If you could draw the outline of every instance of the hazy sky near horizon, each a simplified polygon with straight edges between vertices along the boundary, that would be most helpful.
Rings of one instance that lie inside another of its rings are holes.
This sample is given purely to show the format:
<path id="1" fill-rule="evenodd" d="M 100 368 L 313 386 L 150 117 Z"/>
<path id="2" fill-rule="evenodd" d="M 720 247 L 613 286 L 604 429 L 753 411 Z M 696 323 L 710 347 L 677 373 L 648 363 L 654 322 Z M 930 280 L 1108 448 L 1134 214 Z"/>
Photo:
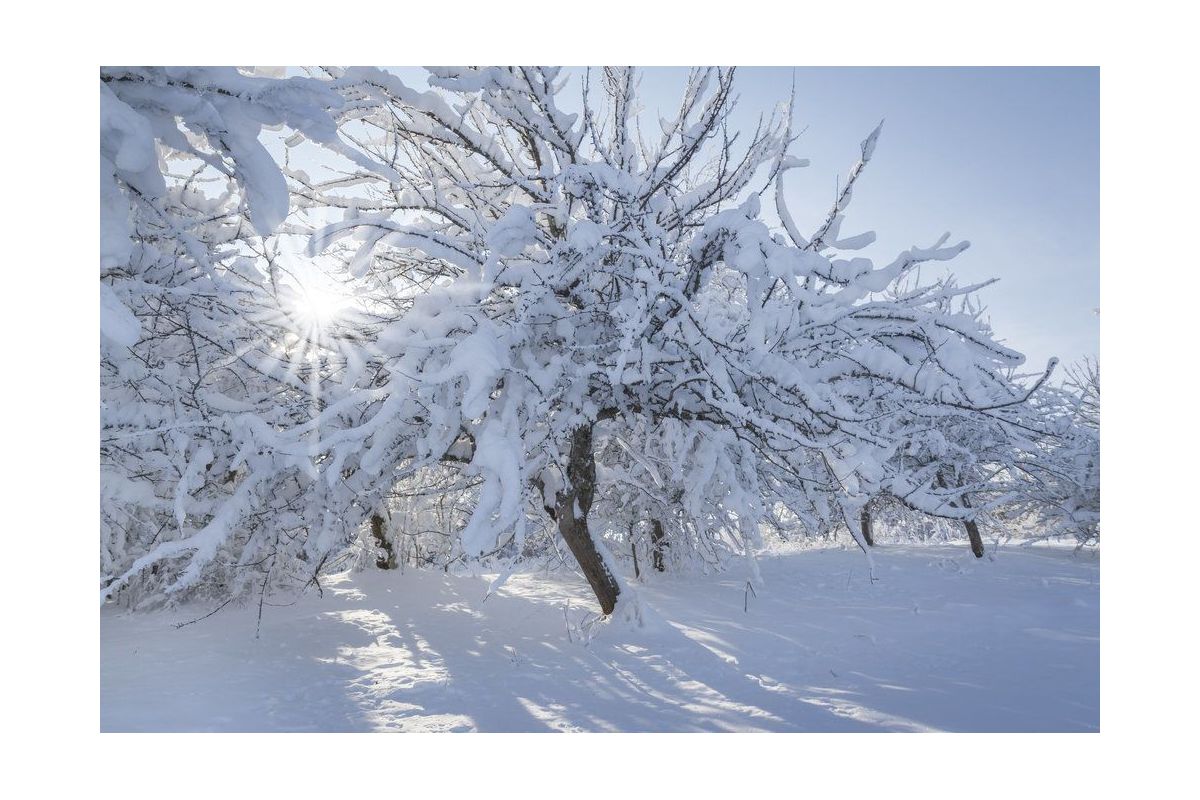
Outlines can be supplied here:
<path id="1" fill-rule="evenodd" d="M 911 245 L 928 246 L 949 230 L 952 241 L 969 240 L 972 247 L 949 264 L 926 267 L 926 277 L 952 270 L 962 285 L 1000 278 L 979 294 L 999 339 L 1026 355 L 1029 370 L 1040 370 L 1051 355 L 1068 363 L 1099 353 L 1099 133 L 1099 68 L 968 67 L 741 67 L 734 86 L 740 98 L 735 123 L 749 126 L 788 97 L 795 79 L 795 129 L 804 131 L 791 153 L 811 160 L 808 168 L 790 171 L 786 180 L 789 205 L 802 231 L 817 228 L 859 151 L 859 144 L 881 119 L 887 119 L 873 159 L 858 184 L 842 230 L 844 236 L 874 229 L 879 239 L 861 253 L 884 265 Z M 668 115 L 677 106 L 687 69 L 649 66 L 642 71 L 641 101 L 647 112 Z M 562 106 L 569 111 L 578 107 L 577 81 L 563 89 Z M 389 68 L 420 86 L 423 70 Z"/>

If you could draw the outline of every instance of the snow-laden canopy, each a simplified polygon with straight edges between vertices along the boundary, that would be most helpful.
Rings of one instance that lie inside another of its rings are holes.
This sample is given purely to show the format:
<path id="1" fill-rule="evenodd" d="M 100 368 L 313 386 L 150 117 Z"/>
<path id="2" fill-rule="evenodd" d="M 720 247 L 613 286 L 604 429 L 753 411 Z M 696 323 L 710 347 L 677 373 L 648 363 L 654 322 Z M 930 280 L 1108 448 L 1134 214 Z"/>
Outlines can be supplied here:
<path id="1" fill-rule="evenodd" d="M 790 104 L 749 130 L 732 129 L 733 70 L 693 70 L 677 109 L 648 135 L 633 70 L 613 68 L 581 76 L 582 112 L 563 110 L 566 75 L 548 68 L 435 68 L 424 90 L 376 69 L 325 70 L 320 78 L 262 78 L 235 71 L 113 70 L 102 73 L 102 300 L 104 308 L 105 597 L 154 572 L 152 595 L 207 584 L 227 593 L 290 575 L 313 581 L 398 485 L 447 472 L 470 484 L 470 507 L 453 532 L 463 558 L 529 550 L 530 538 L 552 521 L 609 613 L 623 591 L 605 533 L 644 522 L 655 528 L 655 548 L 748 554 L 763 527 L 787 518 L 811 527 L 843 522 L 867 550 L 854 519 L 871 498 L 885 496 L 921 513 L 972 521 L 979 512 L 965 495 L 986 492 L 1013 473 L 983 466 L 1011 461 L 1022 440 L 1045 433 L 1026 402 L 1047 376 L 1026 387 L 1012 377 L 1023 356 L 998 343 L 968 296 L 980 287 L 917 279 L 919 264 L 950 260 L 968 246 L 947 236 L 878 264 L 853 253 L 873 243 L 873 233 L 842 234 L 846 211 L 881 132 L 871 131 L 832 209 L 805 234 L 787 209 L 784 179 L 807 162 L 795 156 Z M 307 257 L 330 263 L 361 292 L 358 322 L 300 342 L 279 311 L 288 307 L 269 236 L 296 209 L 293 237 L 317 209 L 335 216 L 308 235 Z M 315 141 L 339 163 L 323 171 L 278 164 L 257 140 L 263 126 L 285 126 L 295 151 Z M 172 152 L 200 162 L 191 178 L 162 174 Z M 223 175 L 228 187 L 216 196 L 192 184 L 207 170 Z M 986 456 L 964 461 L 959 454 L 987 440 Z"/>

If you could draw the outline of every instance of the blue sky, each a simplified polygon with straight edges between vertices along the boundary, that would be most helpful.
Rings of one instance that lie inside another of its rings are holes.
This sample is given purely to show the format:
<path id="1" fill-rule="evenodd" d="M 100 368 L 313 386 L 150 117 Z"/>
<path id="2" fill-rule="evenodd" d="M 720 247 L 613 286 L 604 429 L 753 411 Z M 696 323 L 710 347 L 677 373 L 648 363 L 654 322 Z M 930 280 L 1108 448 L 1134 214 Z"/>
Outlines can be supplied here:
<path id="1" fill-rule="evenodd" d="M 945 231 L 973 246 L 948 265 L 964 285 L 995 277 L 1001 280 L 980 293 L 998 337 L 1028 356 L 1028 367 L 1040 369 L 1053 354 L 1068 363 L 1099 352 L 1099 258 L 1099 71 L 1095 68 L 827 68 L 795 67 L 797 130 L 807 127 L 792 153 L 811 160 L 810 167 L 788 174 L 789 205 L 802 230 L 815 228 L 830 205 L 837 185 L 858 156 L 858 144 L 882 117 L 887 119 L 875 156 L 858 185 L 842 231 L 845 235 L 875 229 L 879 240 L 864 253 L 883 263 L 912 244 L 929 245 Z M 740 68 L 737 86 L 747 124 L 790 92 L 793 68 Z M 645 104 L 670 106 L 677 97 L 684 69 L 647 69 L 643 83 Z"/>
<path id="2" fill-rule="evenodd" d="M 1027 356 L 1030 370 L 1040 370 L 1051 355 L 1069 363 L 1099 352 L 1099 177 L 1099 68 L 740 67 L 736 87 L 740 100 L 738 118 L 748 125 L 788 96 L 795 75 L 797 130 L 806 129 L 792 153 L 811 160 L 810 167 L 788 174 L 789 205 L 802 230 L 816 228 L 831 203 L 837 186 L 857 157 L 859 143 L 883 117 L 887 121 L 872 163 L 859 182 L 842 234 L 876 230 L 878 241 L 864 253 L 882 264 L 912 245 L 927 246 L 948 230 L 953 241 L 968 239 L 972 247 L 936 274 L 950 268 L 964 284 L 1000 278 L 980 294 L 998 337 Z M 642 101 L 647 111 L 670 110 L 678 103 L 686 68 L 651 67 L 643 70 Z M 418 85 L 423 82 L 419 69 L 391 68 Z M 563 107 L 574 108 L 577 98 L 563 97 Z"/>

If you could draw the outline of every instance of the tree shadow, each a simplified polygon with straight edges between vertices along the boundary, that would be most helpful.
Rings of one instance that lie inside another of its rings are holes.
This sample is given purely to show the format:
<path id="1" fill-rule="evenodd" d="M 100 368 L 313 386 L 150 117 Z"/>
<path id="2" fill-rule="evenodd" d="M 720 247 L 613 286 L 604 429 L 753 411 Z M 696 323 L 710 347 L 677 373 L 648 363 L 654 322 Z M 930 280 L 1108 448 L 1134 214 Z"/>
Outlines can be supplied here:
<path id="1" fill-rule="evenodd" d="M 1096 730 L 1099 716 L 1098 593 L 1091 566 L 1026 553 L 1000 554 L 1005 570 L 981 567 L 969 578 L 940 570 L 935 550 L 880 555 L 881 582 L 850 586 L 854 554 L 809 557 L 800 565 L 780 557 L 762 565 L 770 584 L 750 600 L 740 579 L 656 581 L 637 587 L 644 627 L 620 618 L 594 624 L 581 639 L 581 623 L 595 607 L 585 584 L 561 576 L 519 573 L 490 595 L 486 578 L 420 571 L 406 573 L 371 571 L 330 581 L 322 598 L 310 595 L 264 614 L 259 638 L 252 609 L 235 610 L 178 631 L 161 615 L 105 616 L 102 627 L 101 702 L 102 730 L 362 731 L 731 731 Z"/>
<path id="2" fill-rule="evenodd" d="M 376 604 L 377 590 L 356 607 L 331 612 L 331 618 L 356 628 L 365 638 L 341 646 L 333 662 L 356 672 L 347 682 L 347 693 L 362 710 L 363 719 L 373 730 L 582 731 L 864 731 L 925 729 L 917 723 L 861 705 L 852 692 L 802 691 L 770 677 L 741 670 L 737 657 L 696 639 L 703 631 L 660 620 L 644 629 L 617 622 L 606 624 L 588 643 L 573 640 L 562 608 L 545 594 L 504 591 L 483 598 L 481 581 L 434 574 L 411 573 L 395 583 L 390 602 Z"/>

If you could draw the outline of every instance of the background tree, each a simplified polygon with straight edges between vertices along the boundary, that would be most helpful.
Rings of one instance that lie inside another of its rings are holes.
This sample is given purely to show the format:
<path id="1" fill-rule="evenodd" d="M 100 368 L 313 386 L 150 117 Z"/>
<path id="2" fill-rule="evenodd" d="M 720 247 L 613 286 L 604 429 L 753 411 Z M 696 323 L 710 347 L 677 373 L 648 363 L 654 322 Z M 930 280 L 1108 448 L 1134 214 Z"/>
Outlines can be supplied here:
<path id="1" fill-rule="evenodd" d="M 1020 459 L 1009 472 L 1010 487 L 1003 515 L 1010 526 L 1024 526 L 1032 538 L 1072 537 L 1081 545 L 1098 543 L 1100 534 L 1100 375 L 1098 362 L 1086 360 L 1069 368 L 1062 387 L 1046 387 L 1032 398 L 1030 410 L 1038 420 L 1040 434 L 1029 439 Z"/>
<path id="2" fill-rule="evenodd" d="M 331 112 L 344 101 L 328 84 L 305 78 L 280 79 L 230 68 L 110 67 L 100 72 L 101 114 L 101 597 L 123 592 L 125 602 L 157 601 L 195 587 L 221 596 L 239 594 L 306 572 L 328 552 L 329 544 L 316 541 L 326 523 L 311 456 L 302 445 L 278 435 L 311 417 L 324 366 L 313 354 L 329 345 L 287 279 L 272 233 L 289 213 L 289 191 L 279 167 L 259 140 L 266 126 L 285 126 L 364 164 L 369 162 L 339 140 Z"/>

